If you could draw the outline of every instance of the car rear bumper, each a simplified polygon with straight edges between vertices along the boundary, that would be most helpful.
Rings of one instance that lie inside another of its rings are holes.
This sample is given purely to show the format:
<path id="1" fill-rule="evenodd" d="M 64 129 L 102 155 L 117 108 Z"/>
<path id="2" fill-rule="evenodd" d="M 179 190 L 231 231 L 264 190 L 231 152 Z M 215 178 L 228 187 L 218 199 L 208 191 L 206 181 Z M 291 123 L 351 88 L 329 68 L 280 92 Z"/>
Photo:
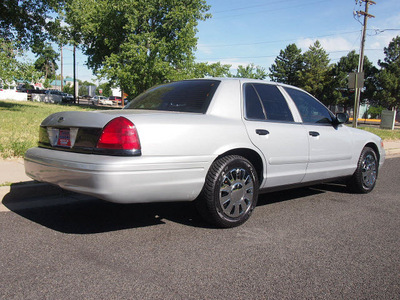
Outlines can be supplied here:
<path id="1" fill-rule="evenodd" d="M 139 203 L 173 201 L 190 201 L 195 199 L 201 191 L 209 166 L 213 159 L 209 157 L 126 157 L 93 155 L 74 153 L 38 148 L 31 148 L 26 152 L 25 161 L 25 172 L 32 179 L 57 185 L 67 190 L 94 196 L 107 201 L 119 203 Z"/>

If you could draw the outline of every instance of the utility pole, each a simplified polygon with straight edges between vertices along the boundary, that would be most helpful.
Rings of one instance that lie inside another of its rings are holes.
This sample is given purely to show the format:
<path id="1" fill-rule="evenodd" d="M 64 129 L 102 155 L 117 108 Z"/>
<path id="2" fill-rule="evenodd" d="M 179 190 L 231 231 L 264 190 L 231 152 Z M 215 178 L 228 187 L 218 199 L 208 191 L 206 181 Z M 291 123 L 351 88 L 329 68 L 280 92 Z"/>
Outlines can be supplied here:
<path id="1" fill-rule="evenodd" d="M 74 44 L 73 51 L 73 75 L 74 79 L 73 77 L 74 85 L 74 102 L 76 105 L 76 98 L 77 100 L 76 94 L 77 96 L 76 81 L 76 47 Z"/>
<path id="2" fill-rule="evenodd" d="M 357 121 L 359 112 L 360 98 L 361 94 L 361 90 L 362 89 L 357 86 L 357 80 L 360 74 L 362 74 L 363 70 L 364 58 L 364 49 L 366 36 L 367 22 L 368 18 L 372 18 L 376 17 L 368 13 L 369 5 L 371 4 L 375 4 L 377 3 L 371 0 L 355 0 L 357 4 L 360 1 L 360 3 L 365 2 L 365 11 L 357 11 L 358 16 L 359 15 L 363 15 L 364 17 L 363 29 L 362 33 L 361 46 L 359 60 L 358 71 L 356 76 L 355 95 L 355 99 L 353 119 L 353 127 L 357 129 Z"/>
<path id="3" fill-rule="evenodd" d="M 63 47 L 61 43 L 61 92 L 63 92 Z"/>

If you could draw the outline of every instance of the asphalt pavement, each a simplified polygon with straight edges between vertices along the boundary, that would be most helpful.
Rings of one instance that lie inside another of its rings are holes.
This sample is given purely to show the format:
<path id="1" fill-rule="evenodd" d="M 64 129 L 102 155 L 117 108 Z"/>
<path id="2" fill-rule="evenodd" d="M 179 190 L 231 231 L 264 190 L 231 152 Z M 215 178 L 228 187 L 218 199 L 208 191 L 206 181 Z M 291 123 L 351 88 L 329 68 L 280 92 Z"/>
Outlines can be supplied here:
<path id="1" fill-rule="evenodd" d="M 373 192 L 363 195 L 348 193 L 345 186 L 335 183 L 260 195 L 257 207 L 249 221 L 238 227 L 224 230 L 210 227 L 198 216 L 192 203 L 157 203 L 125 205 L 110 203 L 85 196 L 74 194 L 32 198 L 11 199 L 9 194 L 1 201 L 9 211 L 0 213 L 0 299 L 157 299 L 168 300 L 227 299 L 231 300 L 300 299 L 400 299 L 400 173 L 400 157 L 387 159 L 380 172 L 377 184 Z"/>

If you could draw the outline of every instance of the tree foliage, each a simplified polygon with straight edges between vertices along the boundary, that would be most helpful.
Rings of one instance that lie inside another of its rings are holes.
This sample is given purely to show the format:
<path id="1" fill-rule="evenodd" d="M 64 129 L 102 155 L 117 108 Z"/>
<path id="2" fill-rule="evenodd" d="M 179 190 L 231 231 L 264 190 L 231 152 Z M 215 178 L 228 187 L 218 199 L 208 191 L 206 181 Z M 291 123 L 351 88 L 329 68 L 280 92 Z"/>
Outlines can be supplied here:
<path id="1" fill-rule="evenodd" d="M 326 103 L 330 101 L 327 99 L 326 88 L 329 87 L 330 75 L 329 77 L 330 65 L 329 66 L 330 61 L 329 56 L 326 52 L 322 47 L 318 39 L 314 44 L 310 46 L 308 51 L 303 54 L 303 65 L 298 77 L 299 82 L 299 86 L 316 97 L 320 100 Z"/>
<path id="2" fill-rule="evenodd" d="M 384 50 L 385 57 L 383 61 L 379 61 L 378 63 L 381 69 L 377 77 L 379 88 L 377 95 L 383 105 L 389 108 L 392 107 L 396 107 L 400 106 L 400 36 L 396 36 L 389 44 L 388 47 L 385 47 Z"/>
<path id="3" fill-rule="evenodd" d="M 195 63 L 191 66 L 188 67 L 187 72 L 184 77 L 189 78 L 193 78 L 214 77 L 226 77 L 230 75 L 230 69 L 231 65 L 221 64 L 220 62 L 214 63 L 200 62 L 202 63 Z"/>
<path id="4" fill-rule="evenodd" d="M 74 93 L 74 86 L 72 85 L 67 85 L 69 84 L 63 86 L 63 92 L 73 95 Z"/>
<path id="5" fill-rule="evenodd" d="M 17 68 L 18 62 L 16 59 L 16 53 L 14 49 L 14 45 L 10 42 L 5 41 L 4 39 L 0 39 L 0 79 L 6 84 L 11 82 L 14 80 L 13 75 L 13 71 Z"/>
<path id="6" fill-rule="evenodd" d="M 96 89 L 96 94 L 99 95 L 107 97 L 112 96 L 112 94 L 111 85 L 108 83 L 101 83 Z M 100 88 L 102 91 L 101 95 L 100 93 Z"/>
<path id="7" fill-rule="evenodd" d="M 269 76 L 273 82 L 278 82 L 297 86 L 299 82 L 299 73 L 302 67 L 303 62 L 303 58 L 301 54 L 301 50 L 294 44 L 289 44 L 285 49 L 280 51 L 280 53 L 277 57 L 274 62 L 269 69 L 270 73 Z"/>
<path id="8" fill-rule="evenodd" d="M 146 1 L 134 0 L 72 0 L 67 7 L 67 21 L 71 26 L 72 36 L 81 43 L 83 51 L 88 57 L 88 65 L 97 73 L 108 79 L 113 83 L 120 85 L 128 94 L 137 94 L 156 84 L 166 81 L 187 78 L 188 70 L 194 63 L 194 53 L 197 43 L 196 33 L 199 20 L 204 20 L 208 17 L 206 13 L 209 8 L 204 0 L 150 0 Z"/>
<path id="9" fill-rule="evenodd" d="M 353 50 L 345 56 L 341 57 L 339 61 L 335 64 L 333 64 L 330 74 L 332 78 L 332 92 L 331 96 L 333 104 L 341 104 L 346 107 L 351 106 L 354 102 L 354 96 L 355 98 L 354 90 L 348 88 L 348 82 L 349 74 L 358 71 L 359 55 Z M 377 68 L 373 66 L 373 65 L 365 55 L 363 68 L 365 81 L 364 84 L 365 88 L 361 94 L 361 101 L 368 99 L 370 100 L 373 98 L 373 94 L 375 90 L 375 76 L 377 72 Z"/>
<path id="10" fill-rule="evenodd" d="M 57 61 L 59 57 L 59 53 L 58 53 L 53 49 L 51 45 L 47 44 L 42 48 L 39 48 L 35 46 L 34 49 L 33 49 L 37 56 L 37 59 L 34 64 L 36 69 L 41 72 L 43 73 L 45 81 L 48 79 L 55 78 L 56 72 L 58 68 Z"/>
<path id="11" fill-rule="evenodd" d="M 15 80 L 27 82 L 29 83 L 37 81 L 40 77 L 40 73 L 36 71 L 34 65 L 27 60 L 17 58 L 22 55 L 22 52 L 16 50 L 15 44 L 0 38 L 0 79 L 4 85 L 8 85 L 12 84 Z"/>
<path id="12" fill-rule="evenodd" d="M 230 75 L 228 76 L 239 78 L 244 78 L 261 79 L 265 79 L 267 76 L 267 72 L 266 74 L 265 69 L 259 66 L 256 66 L 252 63 L 246 66 L 240 65 L 238 66 L 237 71 L 235 75 Z"/>
<path id="13" fill-rule="evenodd" d="M 33 45 L 43 44 L 48 38 L 54 38 L 58 34 L 60 27 L 60 19 L 56 12 L 62 8 L 64 1 L 48 0 L 31 0 L 27 1 L 13 0 L 2 0 L 0 3 L 0 37 L 8 41 L 19 41 L 19 45 L 25 47 L 30 47 Z"/>

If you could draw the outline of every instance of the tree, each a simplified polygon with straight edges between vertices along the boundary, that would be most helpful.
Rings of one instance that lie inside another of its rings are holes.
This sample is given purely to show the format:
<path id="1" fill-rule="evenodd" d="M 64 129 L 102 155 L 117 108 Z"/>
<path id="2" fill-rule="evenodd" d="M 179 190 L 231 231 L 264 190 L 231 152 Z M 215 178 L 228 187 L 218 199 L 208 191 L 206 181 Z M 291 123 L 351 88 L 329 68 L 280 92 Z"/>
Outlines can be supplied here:
<path id="1" fill-rule="evenodd" d="M 91 88 L 92 86 L 94 90 L 95 88 L 95 84 L 87 81 L 86 80 L 82 82 L 81 80 L 78 80 L 79 87 L 78 91 L 78 95 L 80 96 L 84 96 L 90 94 L 89 89 L 93 89 Z"/>
<path id="2" fill-rule="evenodd" d="M 37 82 L 40 78 L 41 76 L 41 72 L 38 72 L 35 67 L 33 63 L 26 61 L 28 62 L 19 62 L 18 67 L 14 72 L 15 78 L 26 83 L 33 83 Z"/>
<path id="3" fill-rule="evenodd" d="M 209 8 L 204 0 L 150 0 L 146 1 L 134 0 L 123 0 L 119 1 L 107 0 L 71 0 L 67 7 L 66 20 L 71 26 L 71 33 L 75 40 L 80 43 L 83 51 L 88 57 L 88 65 L 96 73 L 107 79 L 113 84 L 119 85 L 126 92 L 131 95 L 137 94 L 158 83 L 187 77 L 194 62 L 194 51 L 197 44 L 196 29 L 199 20 L 204 20 L 209 17 L 206 13 Z"/>
<path id="4" fill-rule="evenodd" d="M 303 66 L 298 78 L 299 78 L 299 86 L 326 104 L 331 104 L 325 90 L 331 86 L 330 82 L 329 71 L 330 70 L 329 63 L 330 62 L 329 57 L 325 50 L 322 47 L 318 39 L 303 55 Z"/>
<path id="5" fill-rule="evenodd" d="M 0 38 L 0 79 L 3 84 L 7 85 L 12 84 L 14 80 L 18 80 L 30 83 L 37 81 L 40 76 L 39 72 L 36 71 L 33 64 L 26 60 L 22 61 L 16 59 L 24 53 L 21 50 L 17 51 L 14 43 L 5 40 Z"/>
<path id="6" fill-rule="evenodd" d="M 240 66 L 238 66 L 236 75 L 230 75 L 231 77 L 242 78 L 262 79 L 266 79 L 267 75 L 264 68 L 257 66 L 256 66 L 252 63 L 246 66 L 238 65 Z"/>
<path id="7" fill-rule="evenodd" d="M 190 67 L 187 73 L 184 77 L 187 78 L 193 78 L 214 77 L 228 77 L 230 74 L 230 69 L 231 65 L 222 64 L 219 62 L 210 64 L 205 62 L 200 62 L 202 63 L 194 63 L 192 67 Z"/>
<path id="8" fill-rule="evenodd" d="M 384 50 L 385 57 L 383 61 L 379 60 L 378 64 L 381 68 L 381 69 L 377 77 L 377 81 L 379 86 L 379 91 L 377 92 L 377 96 L 380 100 L 382 105 L 388 108 L 393 107 L 398 107 L 400 104 L 400 36 L 396 36 L 389 44 L 388 47 L 385 47 Z"/>
<path id="9" fill-rule="evenodd" d="M 42 48 L 38 48 L 37 46 L 34 46 L 33 50 L 37 55 L 37 59 L 34 64 L 36 69 L 44 74 L 44 79 L 46 80 L 49 78 L 53 78 L 55 77 L 55 73 L 58 68 L 57 61 L 59 57 L 59 53 L 58 53 L 53 49 L 51 45 L 47 44 Z"/>
<path id="10" fill-rule="evenodd" d="M 99 95 L 100 95 L 107 97 L 112 96 L 112 94 L 111 85 L 108 83 L 101 83 L 96 89 L 96 94 Z M 100 94 L 99 90 L 101 89 L 102 91 L 102 93 Z"/>
<path id="11" fill-rule="evenodd" d="M 269 76 L 273 82 L 278 82 L 297 86 L 299 82 L 298 77 L 302 67 L 303 58 L 301 54 L 301 50 L 294 44 L 290 44 L 283 50 L 281 50 L 279 55 L 269 69 L 270 73 Z"/>
<path id="12" fill-rule="evenodd" d="M 81 96 L 89 95 L 88 94 L 88 86 L 83 86 L 79 85 L 78 95 Z"/>
<path id="13" fill-rule="evenodd" d="M 341 57 L 337 63 L 333 65 L 331 69 L 332 87 L 331 93 L 332 104 L 341 104 L 345 106 L 345 108 L 354 104 L 354 90 L 348 89 L 348 83 L 349 73 L 357 72 L 359 61 L 359 55 L 353 50 L 345 56 Z M 363 68 L 365 81 L 364 84 L 365 88 L 361 95 L 361 101 L 368 99 L 371 101 L 376 90 L 375 83 L 375 77 L 377 70 L 365 55 Z"/>
<path id="14" fill-rule="evenodd" d="M 12 43 L 0 38 L 0 80 L 2 80 L 4 84 L 6 84 L 11 83 L 14 79 L 13 72 L 16 68 L 17 70 L 18 62 L 16 58 L 16 52 L 15 52 L 13 43 Z"/>
<path id="15" fill-rule="evenodd" d="M 2 0 L 0 3 L 0 37 L 8 41 L 19 41 L 19 45 L 25 47 L 42 43 L 50 37 L 54 37 L 58 34 L 60 27 L 60 19 L 57 13 L 62 7 L 64 1 L 48 0 L 31 0 L 27 1 L 11 0 Z"/>
<path id="16" fill-rule="evenodd" d="M 73 96 L 74 92 L 74 86 L 72 85 L 64 85 L 63 88 L 63 92 L 68 94 L 72 94 Z"/>

